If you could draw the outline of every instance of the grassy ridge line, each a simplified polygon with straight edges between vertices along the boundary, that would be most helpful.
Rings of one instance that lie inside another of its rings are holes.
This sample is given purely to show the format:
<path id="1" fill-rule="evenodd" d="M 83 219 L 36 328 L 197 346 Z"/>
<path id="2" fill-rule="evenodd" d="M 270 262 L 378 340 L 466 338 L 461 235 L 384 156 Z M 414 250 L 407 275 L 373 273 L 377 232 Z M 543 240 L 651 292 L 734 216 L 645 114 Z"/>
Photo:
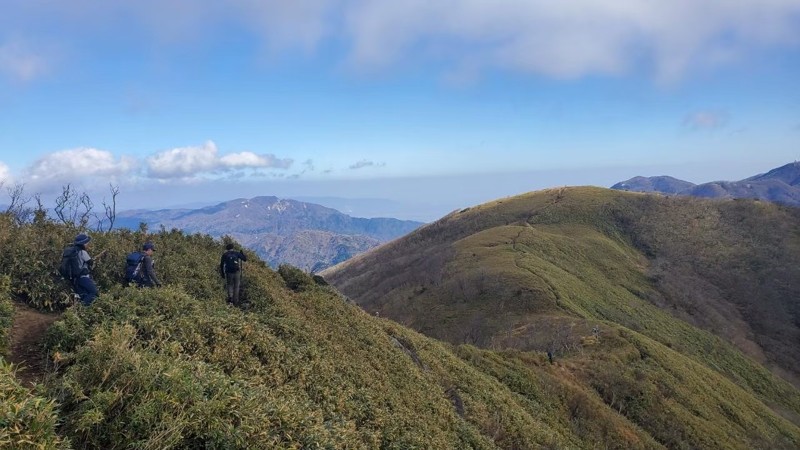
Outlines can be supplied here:
<path id="1" fill-rule="evenodd" d="M 123 441 L 145 447 L 156 444 L 156 439 L 179 446 L 202 442 L 242 449 L 244 444 L 256 448 L 329 446 L 337 448 L 535 448 L 540 446 L 587 448 L 605 440 L 595 428 L 575 429 L 569 409 L 559 405 L 560 396 L 548 406 L 521 397 L 491 375 L 484 374 L 462 361 L 446 346 L 390 322 L 367 315 L 334 292 L 305 283 L 302 292 L 288 291 L 276 273 L 256 263 L 246 269 L 247 293 L 254 307 L 247 313 L 221 306 L 215 280 L 198 276 L 191 280 L 193 296 L 188 295 L 181 283 L 161 290 L 109 289 L 94 306 L 70 311 L 52 330 L 50 341 L 60 367 L 51 392 L 61 402 L 66 434 L 81 446 L 113 448 Z M 651 438 L 622 418 L 617 418 L 612 441 L 615 448 L 658 448 Z M 568 390 L 553 380 L 550 389 L 568 393 L 568 398 L 594 395 L 596 405 L 603 405 L 597 396 L 574 387 Z M 206 245 L 202 240 L 171 235 L 171 247 Z M 604 405 L 606 417 L 617 416 Z"/>
<path id="2" fill-rule="evenodd" d="M 481 429 L 482 425 L 504 430 L 509 441 L 526 443 L 541 442 L 559 438 L 548 428 L 530 429 L 530 417 L 520 416 L 515 405 L 497 384 L 476 401 L 464 394 L 466 409 L 498 412 L 503 415 L 490 424 L 482 423 L 480 413 L 472 420 L 459 417 L 438 383 L 428 382 L 403 351 L 394 346 L 382 328 L 361 322 L 375 321 L 330 293 L 289 294 L 257 279 L 252 284 L 275 295 L 268 300 L 253 296 L 258 314 L 243 314 L 172 291 L 125 291 L 106 296 L 91 308 L 70 312 L 54 331 L 51 342 L 72 343 L 55 349 L 66 366 L 55 390 L 62 403 L 67 425 L 75 442 L 112 448 L 120 437 L 147 447 L 153 434 L 183 443 L 199 439 L 238 446 L 244 441 L 260 447 L 327 445 L 339 448 L 430 448 L 496 448 Z M 232 422 L 264 420 L 271 440 L 247 433 L 248 428 L 237 426 L 241 433 L 226 440 Z M 211 409 L 221 415 L 215 420 L 204 413 L 212 399 L 222 405 Z M 198 398 L 198 391 L 217 393 L 210 399 Z M 463 372 L 472 370 L 449 355 Z M 336 323 L 349 318 L 348 328 Z M 355 327 L 358 333 L 341 335 Z M 311 330 L 323 339 L 312 339 Z M 555 442 L 569 441 L 563 436 Z"/>
<path id="3" fill-rule="evenodd" d="M 660 276 L 678 286 L 682 280 L 662 267 L 670 263 L 728 289 L 737 282 L 713 271 L 727 270 L 748 252 L 794 247 L 798 233 L 787 232 L 792 213 L 771 205 L 675 201 L 639 195 L 620 194 L 593 188 L 577 188 L 524 195 L 457 212 L 411 235 L 323 274 L 359 303 L 427 334 L 451 342 L 472 342 L 488 348 L 563 349 L 564 363 L 578 367 L 596 325 L 602 334 L 625 327 L 686 355 L 639 362 L 646 353 L 627 339 L 608 355 L 589 352 L 587 366 L 602 368 L 577 377 L 576 384 L 590 387 L 609 405 L 668 447 L 748 448 L 752 447 L 793 448 L 798 445 L 798 428 L 775 415 L 767 406 L 798 424 L 800 392 L 719 338 L 655 306 L 660 296 L 676 295 L 658 282 Z M 697 364 L 703 364 L 704 379 L 690 378 L 689 386 L 681 386 L 681 371 L 697 371 Z M 755 264 L 774 268 L 765 255 L 756 254 Z M 767 222 L 754 221 L 752 208 L 762 209 Z M 758 423 L 755 431 L 742 430 L 742 423 Z M 680 216 L 669 231 L 668 214 Z M 779 273 L 787 283 L 792 281 L 791 271 Z M 736 245 L 745 235 L 751 238 L 743 248 Z M 708 399 L 708 406 L 692 401 L 692 397 Z M 728 379 L 741 387 L 731 390 Z M 682 421 L 670 426 L 674 415 Z M 722 392 L 705 394 L 719 386 Z M 739 218 L 753 223 L 741 226 Z M 764 230 L 750 230 L 760 223 Z M 384 280 L 372 286 L 368 280 Z M 720 307 L 737 307 L 721 302 Z M 724 237 L 714 234 L 722 228 Z"/>
<path id="4" fill-rule="evenodd" d="M 454 243 L 455 254 L 442 270 L 442 282 L 415 295 L 413 285 L 407 286 L 408 295 L 394 292 L 395 304 L 384 309 L 390 315 L 430 335 L 452 342 L 474 330 L 464 328 L 465 318 L 491 317 L 491 321 L 481 321 L 476 334 L 483 335 L 483 344 L 502 348 L 528 340 L 522 347 L 542 351 L 552 344 L 553 335 L 559 331 L 544 326 L 532 327 L 533 335 L 516 336 L 516 343 L 503 335 L 517 324 L 524 323 L 526 315 L 555 314 L 561 313 L 589 320 L 617 323 L 646 335 L 685 354 L 732 379 L 770 404 L 781 405 L 796 413 L 800 413 L 800 393 L 714 335 L 696 328 L 654 306 L 644 298 L 653 287 L 642 271 L 646 263 L 635 249 L 586 225 L 547 225 L 519 226 L 509 225 L 496 227 L 471 235 Z M 439 315 L 424 312 L 447 310 L 444 322 Z M 478 291 L 477 300 L 467 297 Z M 442 293 L 457 293 L 450 298 Z M 577 338 L 568 334 L 563 340 Z M 403 301 L 412 296 L 413 302 Z M 492 294 L 481 296 L 480 291 Z"/>
<path id="5" fill-rule="evenodd" d="M 114 267 L 105 265 L 97 280 L 104 292 L 92 308 L 73 308 L 52 329 L 48 340 L 57 370 L 48 386 L 50 395 L 60 401 L 61 432 L 80 448 L 160 447 L 260 448 L 581 448 L 662 448 L 662 442 L 673 442 L 675 447 L 697 447 L 707 442 L 701 426 L 691 418 L 707 412 L 695 407 L 677 428 L 687 430 L 675 438 L 658 431 L 670 427 L 672 418 L 657 411 L 644 415 L 632 414 L 648 392 L 664 370 L 657 365 L 637 367 L 646 377 L 626 370 L 647 353 L 632 343 L 636 337 L 608 334 L 613 324 L 604 325 L 600 343 L 583 346 L 562 363 L 550 367 L 540 355 L 497 354 L 468 347 L 453 348 L 383 319 L 378 319 L 343 301 L 337 293 L 315 285 L 307 275 L 271 271 L 255 259 L 245 267 L 246 293 L 253 306 L 247 313 L 224 306 L 216 266 L 223 246 L 207 237 L 163 230 L 147 237 L 157 242 L 157 268 L 169 287 L 154 290 L 122 289 L 114 282 Z M 764 419 L 746 412 L 737 420 L 759 422 L 752 436 L 738 433 L 731 423 L 719 423 L 719 430 L 733 429 L 738 442 L 720 439 L 717 448 L 745 448 L 767 443 L 774 449 L 798 442 L 784 421 L 770 419 L 768 410 Z M 97 242 L 123 255 L 135 237 L 121 232 L 95 236 Z M 720 394 L 730 404 L 738 404 L 737 389 Z M 612 362 L 596 373 L 591 370 L 604 356 Z M 681 357 L 667 357 L 663 365 L 683 364 Z M 684 392 L 667 381 L 665 391 Z M 691 382 L 686 395 L 695 395 L 696 384 Z M 517 251 L 497 246 L 497 250 L 514 255 Z M 735 420 L 711 414 L 714 421 Z M 38 296 L 35 285 L 25 287 Z M 593 324 L 583 318 L 583 327 Z"/>
<path id="6" fill-rule="evenodd" d="M 669 447 L 679 447 L 688 441 L 703 448 L 745 448 L 767 444 L 773 448 L 792 448 L 800 442 L 797 427 L 775 416 L 763 403 L 710 370 L 707 365 L 734 379 L 762 399 L 779 400 L 791 410 L 797 410 L 797 391 L 710 333 L 697 329 L 649 304 L 636 294 L 648 290 L 646 278 L 640 273 L 641 261 L 633 250 L 586 226 L 575 225 L 565 227 L 543 226 L 504 226 L 477 233 L 456 243 L 457 255 L 444 271 L 467 277 L 472 270 L 484 270 L 483 263 L 494 269 L 486 279 L 532 291 L 553 293 L 549 303 L 538 300 L 523 306 L 492 302 L 492 308 L 516 308 L 518 313 L 528 307 L 528 312 L 560 310 L 583 319 L 563 338 L 577 340 L 590 334 L 591 324 L 600 324 L 604 333 L 619 329 L 632 336 L 621 324 L 644 333 L 635 343 L 645 340 L 656 346 L 646 335 L 669 343 L 676 342 L 681 351 L 693 357 L 694 363 L 673 350 L 669 359 L 660 360 L 652 367 L 638 363 L 644 353 L 622 339 L 617 348 L 590 347 L 590 355 L 574 354 L 575 345 L 565 356 L 566 365 L 590 368 L 591 376 L 581 376 L 578 384 L 594 388 L 608 404 L 653 435 L 657 441 Z M 553 329 L 545 328 L 545 336 L 516 336 L 517 340 L 529 338 L 532 346 L 545 345 Z M 686 371 L 703 373 L 687 386 L 673 374 Z M 757 432 L 742 429 L 741 423 L 751 423 L 760 428 Z M 489 346 L 508 347 L 508 340 L 498 339 Z M 413 301 L 417 308 L 425 309 L 421 295 Z M 441 304 L 434 291 L 428 299 L 434 304 Z M 727 410 L 731 418 L 717 414 L 716 409 Z M 713 392 L 719 386 L 725 386 L 724 395 Z M 496 287 L 483 285 L 487 292 L 497 292 Z M 452 287 L 443 286 L 442 291 L 457 292 Z M 533 326 L 534 334 L 543 326 Z M 697 362 L 706 364 L 700 370 Z"/>
<path id="7" fill-rule="evenodd" d="M 292 293 L 275 285 L 273 272 L 257 270 L 249 288 L 254 291 L 255 313 L 244 313 L 226 308 L 211 299 L 194 299 L 177 290 L 120 290 L 92 307 L 68 313 L 64 322 L 55 328 L 54 342 L 73 342 L 59 357 L 69 365 L 58 388 L 73 441 L 112 449 L 116 438 L 146 446 L 152 439 L 184 446 L 196 441 L 243 448 L 243 442 L 256 447 L 332 445 L 336 448 L 432 448 L 530 448 L 543 446 L 589 448 L 602 442 L 607 448 L 660 448 L 658 443 L 623 417 L 609 410 L 593 392 L 557 380 L 559 375 L 531 376 L 542 361 L 514 367 L 512 374 L 478 373 L 452 354 L 447 347 L 393 323 L 368 316 L 333 293 L 313 287 L 302 293 Z M 532 391 L 557 393 L 557 395 L 521 396 L 518 385 L 529 386 Z M 504 358 L 486 353 L 488 358 L 508 366 Z M 458 351 L 462 357 L 476 350 L 465 347 Z M 113 421 L 110 412 L 121 413 L 124 420 Z M 462 403 L 463 417 L 453 404 Z"/>

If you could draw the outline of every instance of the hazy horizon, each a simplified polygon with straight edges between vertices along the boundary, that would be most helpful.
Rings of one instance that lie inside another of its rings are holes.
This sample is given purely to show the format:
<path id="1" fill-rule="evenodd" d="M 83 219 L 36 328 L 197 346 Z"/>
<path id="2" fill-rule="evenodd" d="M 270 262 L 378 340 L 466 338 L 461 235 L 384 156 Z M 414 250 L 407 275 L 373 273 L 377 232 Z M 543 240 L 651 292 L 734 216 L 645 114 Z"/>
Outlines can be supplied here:
<path id="1" fill-rule="evenodd" d="M 666 172 L 660 172 L 661 168 L 617 168 L 598 171 L 590 168 L 579 170 L 539 171 L 492 174 L 478 174 L 444 177 L 430 177 L 365 180 L 346 182 L 303 182 L 245 183 L 220 182 L 214 187 L 215 196 L 199 201 L 191 186 L 169 187 L 171 194 L 157 205 L 149 194 L 121 192 L 119 199 L 121 210 L 146 209 L 201 208 L 240 198 L 271 196 L 320 204 L 355 217 L 387 217 L 428 222 L 438 219 L 452 211 L 502 198 L 553 187 L 589 185 L 607 188 L 616 183 L 638 176 L 650 176 L 667 175 L 697 184 L 715 181 L 737 181 L 772 169 L 776 167 L 766 167 L 758 171 L 746 168 L 717 166 L 713 168 L 683 165 L 663 168 Z"/>

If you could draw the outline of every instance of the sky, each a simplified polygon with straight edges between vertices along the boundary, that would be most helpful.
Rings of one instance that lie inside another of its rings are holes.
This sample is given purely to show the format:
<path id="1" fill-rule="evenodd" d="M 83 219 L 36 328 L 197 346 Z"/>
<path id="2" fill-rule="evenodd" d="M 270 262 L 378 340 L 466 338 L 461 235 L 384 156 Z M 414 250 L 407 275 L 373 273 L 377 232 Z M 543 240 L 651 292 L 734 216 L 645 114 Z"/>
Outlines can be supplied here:
<path id="1" fill-rule="evenodd" d="M 608 186 L 635 176 L 669 175 L 696 183 L 742 179 L 800 159 L 800 0 L 404 0 L 400 2 L 363 0 L 140 0 L 136 2 L 28 0 L 0 0 L 0 178 L 4 191 L 21 184 L 27 193 L 54 200 L 66 184 L 91 194 L 97 204 L 118 186 L 118 209 L 148 209 L 207 204 L 262 195 L 319 200 L 361 216 L 384 216 L 430 221 L 459 208 L 543 188 L 574 185 Z"/>

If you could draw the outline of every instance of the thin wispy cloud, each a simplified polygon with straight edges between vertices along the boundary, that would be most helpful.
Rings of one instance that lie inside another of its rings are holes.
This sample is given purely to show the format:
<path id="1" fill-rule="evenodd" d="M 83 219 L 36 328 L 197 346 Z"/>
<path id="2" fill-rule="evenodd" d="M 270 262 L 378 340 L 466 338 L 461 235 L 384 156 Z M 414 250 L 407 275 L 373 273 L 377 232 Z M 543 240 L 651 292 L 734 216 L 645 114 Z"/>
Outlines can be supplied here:
<path id="1" fill-rule="evenodd" d="M 692 71 L 747 60 L 769 46 L 797 46 L 800 41 L 800 2 L 793 0 L 692 1 L 688 0 L 622 0 L 611 2 L 588 0 L 557 2 L 542 0 L 456 0 L 384 2 L 361 0 L 300 0 L 291 2 L 242 0 L 193 2 L 144 0 L 136 3 L 84 0 L 76 2 L 28 5 L 25 1 L 6 5 L 0 27 L 24 35 L 28 27 L 59 42 L 88 38 L 114 27 L 120 35 L 140 37 L 143 41 L 157 39 L 160 44 L 181 45 L 189 41 L 209 43 L 226 32 L 226 26 L 235 26 L 261 39 L 262 47 L 274 51 L 304 49 L 309 55 L 333 43 L 343 51 L 339 56 L 357 69 L 385 69 L 401 64 L 433 63 L 442 68 L 444 77 L 470 79 L 480 72 L 501 69 L 560 78 L 572 78 L 596 74 L 617 75 L 636 70 L 649 71 L 658 80 L 675 80 Z M 56 30 L 43 29 L 47 17 L 56 18 L 65 25 Z M 35 65 L 20 64 L 19 73 L 30 73 Z"/>
<path id="2" fill-rule="evenodd" d="M 164 151 L 147 158 L 147 173 L 150 178 L 167 179 L 192 178 L 198 175 L 210 173 L 222 173 L 242 169 L 261 169 L 265 168 L 286 169 L 292 165 L 292 159 L 280 159 L 271 154 L 257 154 L 250 152 L 240 152 L 219 156 L 216 144 L 212 141 L 208 141 L 202 146 L 176 148 Z"/>
<path id="3" fill-rule="evenodd" d="M 753 0 L 735 2 L 675 0 L 598 2 L 590 0 L 555 2 L 543 0 L 509 0 L 498 2 L 487 2 L 480 0 L 446 0 L 434 2 L 411 0 L 398 3 L 366 2 L 350 11 L 348 30 L 353 33 L 354 59 L 358 64 L 379 65 L 391 64 L 413 53 L 448 59 L 471 70 L 503 68 L 564 78 L 569 78 L 592 74 L 616 74 L 626 72 L 642 64 L 649 64 L 655 76 L 661 79 L 674 79 L 693 67 L 730 62 L 744 57 L 763 45 L 779 44 L 796 45 L 800 32 L 800 4 L 795 1 L 764 2 Z"/>
<path id="4" fill-rule="evenodd" d="M 16 41 L 12 41 L 4 42 L 0 41 L 0 74 L 4 74 L 8 77 L 16 81 L 23 82 L 28 82 L 45 74 L 48 69 L 48 62 L 43 56 L 35 52 L 20 42 Z"/>
<path id="5" fill-rule="evenodd" d="M 363 159 L 349 166 L 349 169 L 354 170 L 361 169 L 367 167 L 381 167 L 385 166 L 385 163 L 377 163 L 373 161 Z"/>
<path id="6" fill-rule="evenodd" d="M 727 114 L 723 112 L 711 111 L 696 111 L 686 116 L 683 123 L 685 127 L 696 130 L 711 130 L 723 127 L 727 124 L 728 120 Z"/>

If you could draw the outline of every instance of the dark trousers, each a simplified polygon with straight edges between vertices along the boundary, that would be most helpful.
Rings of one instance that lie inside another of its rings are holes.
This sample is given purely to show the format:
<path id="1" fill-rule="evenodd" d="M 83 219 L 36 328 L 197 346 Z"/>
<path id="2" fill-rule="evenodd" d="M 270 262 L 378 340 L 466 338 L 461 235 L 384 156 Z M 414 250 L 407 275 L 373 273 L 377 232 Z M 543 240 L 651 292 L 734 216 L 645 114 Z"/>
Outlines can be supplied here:
<path id="1" fill-rule="evenodd" d="M 85 306 L 90 306 L 98 295 L 98 290 L 93 280 L 88 276 L 81 276 L 75 280 L 75 286 L 74 284 L 75 293 L 81 298 L 81 303 Z"/>
<path id="2" fill-rule="evenodd" d="M 239 295 L 241 280 L 241 270 L 233 273 L 226 273 L 225 279 L 226 281 L 227 301 L 234 304 L 238 306 L 240 302 L 239 299 Z"/>

